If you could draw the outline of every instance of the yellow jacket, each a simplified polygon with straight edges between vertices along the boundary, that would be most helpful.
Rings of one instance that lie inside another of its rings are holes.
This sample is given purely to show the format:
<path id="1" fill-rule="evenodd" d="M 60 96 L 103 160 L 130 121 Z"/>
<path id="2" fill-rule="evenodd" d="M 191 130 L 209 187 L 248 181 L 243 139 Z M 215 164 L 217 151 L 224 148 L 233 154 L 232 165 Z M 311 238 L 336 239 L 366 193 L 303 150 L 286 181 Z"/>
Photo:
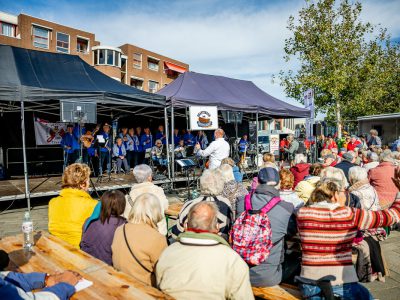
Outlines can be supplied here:
<path id="1" fill-rule="evenodd" d="M 316 176 L 313 176 L 309 178 L 299 182 L 296 187 L 295 191 L 300 199 L 304 201 L 305 205 L 307 203 L 312 193 L 315 189 L 317 184 L 320 180 L 320 177 Z"/>
<path id="2" fill-rule="evenodd" d="M 78 248 L 81 240 L 83 224 L 91 215 L 95 206 L 97 205 L 98 201 L 93 199 L 88 193 L 82 190 L 69 188 L 61 190 L 60 195 L 50 200 L 49 204 L 48 213 L 49 224 L 48 225 L 49 232 L 74 246 L 74 247 Z"/>

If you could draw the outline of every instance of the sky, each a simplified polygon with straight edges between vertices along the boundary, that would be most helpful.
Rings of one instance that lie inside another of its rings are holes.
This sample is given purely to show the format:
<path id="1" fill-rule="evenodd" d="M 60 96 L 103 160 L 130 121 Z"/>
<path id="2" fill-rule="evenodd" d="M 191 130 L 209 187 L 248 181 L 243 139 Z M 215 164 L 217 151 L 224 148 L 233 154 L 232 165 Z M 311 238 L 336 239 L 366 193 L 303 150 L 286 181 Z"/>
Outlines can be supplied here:
<path id="1" fill-rule="evenodd" d="M 299 106 L 302 105 L 292 99 L 288 99 L 278 82 L 272 82 L 272 76 L 282 70 L 296 70 L 296 62 L 286 63 L 283 58 L 285 38 L 290 37 L 290 32 L 286 29 L 287 21 L 290 15 L 297 16 L 297 12 L 306 4 L 304 0 L 155 0 L 130 1 L 124 0 L 115 1 L 37 0 L 0 0 L 0 10 L 13 14 L 23 13 L 94 33 L 102 45 L 120 46 L 126 43 L 133 44 L 189 64 L 192 71 L 225 76 L 252 81 L 269 94 L 280 99 Z M 387 28 L 394 41 L 400 41 L 400 0 L 362 0 L 363 6 L 362 19 Z"/>

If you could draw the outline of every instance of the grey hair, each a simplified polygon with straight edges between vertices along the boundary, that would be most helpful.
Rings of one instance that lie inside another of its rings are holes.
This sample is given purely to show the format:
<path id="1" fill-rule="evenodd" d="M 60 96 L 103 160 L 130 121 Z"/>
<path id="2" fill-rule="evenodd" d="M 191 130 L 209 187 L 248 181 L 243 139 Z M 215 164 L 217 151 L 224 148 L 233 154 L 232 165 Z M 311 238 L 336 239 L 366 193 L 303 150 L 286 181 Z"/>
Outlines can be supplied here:
<path id="1" fill-rule="evenodd" d="M 218 218 L 217 218 L 219 211 L 218 207 L 215 202 L 205 201 L 201 201 L 190 208 L 187 219 L 187 224 L 188 228 L 198 229 L 208 231 L 212 231 L 218 228 Z M 199 213 L 199 210 L 203 207 L 207 207 L 212 213 Z"/>
<path id="2" fill-rule="evenodd" d="M 220 180 L 221 180 L 225 183 L 224 184 L 230 181 L 235 180 L 233 173 L 233 169 L 230 165 L 226 164 L 222 164 L 217 170 L 220 174 L 221 175 Z"/>
<path id="3" fill-rule="evenodd" d="M 387 149 L 388 150 L 384 150 L 380 155 L 380 162 L 393 162 L 392 154 L 391 150 Z"/>
<path id="4" fill-rule="evenodd" d="M 307 163 L 307 157 L 303 154 L 300 153 L 295 155 L 295 159 L 294 160 L 295 164 L 306 163 Z"/>
<path id="5" fill-rule="evenodd" d="M 377 153 L 371 151 L 369 152 L 368 152 L 367 156 L 368 160 L 373 161 L 371 162 L 375 162 L 379 161 L 379 155 L 378 157 Z"/>
<path id="6" fill-rule="evenodd" d="M 147 224 L 154 228 L 157 228 L 157 224 L 163 219 L 163 215 L 161 206 L 160 201 L 154 194 L 149 193 L 145 193 L 133 199 L 133 204 L 128 219 L 130 223 L 137 224 Z"/>
<path id="7" fill-rule="evenodd" d="M 335 180 L 341 183 L 340 184 L 340 185 L 343 189 L 348 187 L 349 185 L 344 173 L 343 170 L 334 167 L 330 167 L 330 166 L 323 169 L 320 174 L 321 180 L 329 179 L 330 180 Z"/>
<path id="8" fill-rule="evenodd" d="M 378 136 L 378 131 L 374 129 L 371 129 L 370 132 L 371 135 Z"/>
<path id="9" fill-rule="evenodd" d="M 204 195 L 216 196 L 222 194 L 224 183 L 220 178 L 217 178 L 216 174 L 220 173 L 218 172 L 220 171 L 212 170 L 205 170 L 201 176 L 200 179 L 200 185 L 201 193 Z"/>
<path id="10" fill-rule="evenodd" d="M 133 173 L 135 180 L 136 178 L 137 183 L 141 183 L 149 181 L 148 180 L 148 178 L 152 176 L 152 170 L 149 166 L 145 164 L 142 164 L 137 166 L 133 169 Z"/>
<path id="11" fill-rule="evenodd" d="M 359 166 L 354 166 L 349 169 L 349 180 L 351 184 L 354 184 L 363 180 L 369 179 L 368 178 L 368 174 L 366 169 Z"/>
<path id="12" fill-rule="evenodd" d="M 294 134 L 290 133 L 292 134 L 288 134 L 287 139 L 288 140 L 293 140 L 294 138 Z"/>
<path id="13" fill-rule="evenodd" d="M 393 151 L 391 155 L 393 159 L 398 160 L 400 159 L 400 152 L 396 151 Z"/>
<path id="14" fill-rule="evenodd" d="M 219 135 L 224 136 L 225 133 L 223 129 L 219 128 L 215 130 L 214 134 L 221 134 Z"/>
<path id="15" fill-rule="evenodd" d="M 161 143 L 163 142 L 159 139 L 158 138 L 155 142 L 155 144 L 160 143 Z M 160 126 L 161 126 L 161 125 L 160 124 Z"/>

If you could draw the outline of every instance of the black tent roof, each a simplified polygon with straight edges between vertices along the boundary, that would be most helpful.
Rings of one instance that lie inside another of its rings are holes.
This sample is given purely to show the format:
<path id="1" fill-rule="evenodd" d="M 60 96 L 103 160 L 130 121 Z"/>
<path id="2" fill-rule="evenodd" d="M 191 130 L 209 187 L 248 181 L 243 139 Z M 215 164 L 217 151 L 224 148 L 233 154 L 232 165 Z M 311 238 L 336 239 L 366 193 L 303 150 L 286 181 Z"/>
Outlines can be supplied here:
<path id="1" fill-rule="evenodd" d="M 227 77 L 191 72 L 186 72 L 178 77 L 176 80 L 165 87 L 157 93 L 167 97 L 167 102 L 171 103 L 176 107 L 186 107 L 192 105 L 207 105 L 218 106 L 219 109 L 224 110 L 242 111 L 248 113 L 254 113 L 258 112 L 268 117 L 299 118 L 305 118 L 310 117 L 310 110 L 292 105 L 278 99 L 268 94 L 256 86 L 252 81 L 240 80 Z"/>
<path id="2" fill-rule="evenodd" d="M 121 83 L 105 75 L 83 61 L 79 56 L 46 52 L 26 49 L 4 45 L 0 45 L 0 101 L 18 101 L 22 100 L 28 102 L 32 101 L 65 100 L 93 101 L 103 104 L 113 104 L 146 107 L 165 107 L 165 96 L 148 93 Z"/>

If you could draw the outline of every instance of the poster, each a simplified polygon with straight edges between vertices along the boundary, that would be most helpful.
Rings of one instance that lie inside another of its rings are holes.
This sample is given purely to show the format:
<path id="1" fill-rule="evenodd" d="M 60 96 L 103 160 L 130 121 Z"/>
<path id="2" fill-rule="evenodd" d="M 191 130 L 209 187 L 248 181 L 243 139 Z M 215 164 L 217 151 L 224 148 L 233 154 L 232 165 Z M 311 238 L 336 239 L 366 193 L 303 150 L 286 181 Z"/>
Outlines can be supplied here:
<path id="1" fill-rule="evenodd" d="M 36 145 L 40 146 L 43 145 L 56 145 L 61 143 L 62 137 L 66 131 L 66 125 L 68 124 L 62 123 L 54 123 L 38 118 L 34 118 L 34 125 Z"/>
<path id="2" fill-rule="evenodd" d="M 275 155 L 279 155 L 279 135 L 270 135 L 270 153 Z"/>
<path id="3" fill-rule="evenodd" d="M 218 129 L 218 110 L 216 106 L 189 106 L 190 128 L 192 130 L 213 130 Z"/>

